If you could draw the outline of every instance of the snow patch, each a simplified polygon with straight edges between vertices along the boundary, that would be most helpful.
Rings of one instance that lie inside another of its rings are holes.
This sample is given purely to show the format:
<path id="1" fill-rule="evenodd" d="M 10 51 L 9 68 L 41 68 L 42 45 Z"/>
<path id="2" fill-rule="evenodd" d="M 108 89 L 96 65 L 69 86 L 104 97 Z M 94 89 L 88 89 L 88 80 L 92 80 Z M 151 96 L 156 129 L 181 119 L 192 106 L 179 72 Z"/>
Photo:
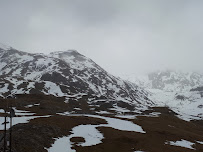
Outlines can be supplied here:
<path id="1" fill-rule="evenodd" d="M 203 141 L 195 141 L 198 143 L 203 145 Z"/>
<path id="2" fill-rule="evenodd" d="M 54 83 L 49 81 L 45 81 L 45 88 L 47 89 L 48 93 L 44 92 L 46 94 L 50 94 L 58 96 L 64 96 L 64 94 L 61 90 L 59 86 Z"/>
<path id="3" fill-rule="evenodd" d="M 174 145 L 174 146 L 178 146 L 190 149 L 195 149 L 191 146 L 193 145 L 196 144 L 186 140 L 181 139 L 183 140 L 177 141 L 173 142 L 175 141 L 169 141 L 165 142 L 165 144 Z"/>
<path id="4" fill-rule="evenodd" d="M 2 94 L 8 92 L 10 90 L 8 88 L 9 84 L 4 84 L 4 87 L 0 89 L 0 94 Z"/>
<path id="5" fill-rule="evenodd" d="M 15 108 L 13 108 L 15 112 L 16 116 L 12 118 L 13 122 L 12 120 L 12 125 L 15 125 L 21 123 L 27 123 L 32 119 L 44 117 L 50 117 L 50 115 L 42 116 L 32 116 L 36 113 L 30 113 L 30 111 L 19 110 Z M 0 125 L 0 130 L 4 130 L 4 124 L 2 123 Z M 0 117 L 0 122 L 5 122 L 4 121 L 5 118 L 4 117 Z M 10 120 L 7 116 L 7 122 L 11 123 L 10 122 Z M 4 110 L 2 109 L 1 108 L 0 112 L 4 113 Z M 7 125 L 7 129 L 11 128 L 10 127 L 10 125 Z"/>
<path id="6" fill-rule="evenodd" d="M 91 146 L 96 145 L 102 143 L 103 135 L 95 128 L 100 127 L 109 127 L 123 131 L 132 131 L 141 133 L 145 133 L 147 132 L 143 131 L 142 127 L 133 123 L 129 121 L 113 118 L 106 117 L 97 115 L 67 115 L 70 116 L 86 116 L 90 117 L 103 119 L 107 121 L 107 124 L 93 125 L 80 125 L 73 128 L 71 132 L 72 133 L 71 135 L 67 137 L 63 137 L 56 140 L 54 144 L 48 150 L 47 148 L 48 152 L 57 152 L 55 151 L 65 152 L 69 151 L 72 152 L 76 152 L 75 150 L 71 149 L 73 143 L 69 142 L 72 137 L 82 137 L 86 140 L 84 141 L 86 142 L 78 144 L 78 146 Z"/>

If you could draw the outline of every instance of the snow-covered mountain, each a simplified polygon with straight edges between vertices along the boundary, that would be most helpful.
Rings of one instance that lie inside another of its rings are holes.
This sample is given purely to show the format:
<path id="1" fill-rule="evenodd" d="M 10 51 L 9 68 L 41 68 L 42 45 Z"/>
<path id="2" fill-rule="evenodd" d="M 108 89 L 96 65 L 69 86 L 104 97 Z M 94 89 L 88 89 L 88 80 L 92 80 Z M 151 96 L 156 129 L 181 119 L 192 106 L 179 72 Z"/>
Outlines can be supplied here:
<path id="1" fill-rule="evenodd" d="M 178 115 L 185 120 L 198 119 L 203 119 L 203 75 L 198 73 L 193 72 L 187 73 L 175 71 L 167 70 L 165 71 L 160 71 L 151 73 L 145 76 L 139 77 L 130 76 L 126 78 L 149 91 L 151 93 L 149 98 L 156 103 L 157 106 L 166 106 L 170 108 L 181 115 Z"/>
<path id="2" fill-rule="evenodd" d="M 145 88 L 152 89 L 157 89 L 165 91 L 172 92 L 176 91 L 178 92 L 185 91 L 189 91 L 193 88 L 199 87 L 199 86 L 203 85 L 203 75 L 195 72 L 190 72 L 186 73 L 178 71 L 167 70 L 165 71 L 159 71 L 151 73 L 150 73 L 147 75 L 136 77 L 138 76 L 130 76 L 124 77 L 127 79 Z"/>
<path id="3" fill-rule="evenodd" d="M 148 99 L 148 93 L 141 88 L 131 82 L 122 80 L 108 73 L 93 61 L 90 59 L 82 55 L 75 50 L 70 50 L 62 52 L 53 52 L 48 55 L 42 54 L 33 54 L 19 51 L 10 47 L 0 46 L 0 97 L 8 97 L 13 96 L 16 94 L 40 94 L 53 95 L 59 97 L 65 97 L 67 103 L 71 98 L 75 98 L 79 99 L 83 96 L 88 96 L 88 102 L 94 102 L 100 101 L 111 102 L 115 107 L 119 103 L 125 104 L 136 107 L 144 107 L 153 104 L 151 100 Z"/>

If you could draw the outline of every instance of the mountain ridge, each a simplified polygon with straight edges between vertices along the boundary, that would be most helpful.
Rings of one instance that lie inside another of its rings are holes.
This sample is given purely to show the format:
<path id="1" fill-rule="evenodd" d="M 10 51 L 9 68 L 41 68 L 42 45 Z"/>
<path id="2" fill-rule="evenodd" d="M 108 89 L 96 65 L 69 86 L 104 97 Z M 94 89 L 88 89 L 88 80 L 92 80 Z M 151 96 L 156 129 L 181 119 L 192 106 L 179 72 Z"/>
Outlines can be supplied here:
<path id="1" fill-rule="evenodd" d="M 92 102 L 96 98 L 108 100 L 108 102 L 112 101 L 111 107 L 115 107 L 118 104 L 124 104 L 129 105 L 126 107 L 131 107 L 130 109 L 134 109 L 133 107 L 146 107 L 154 103 L 148 98 L 148 92 L 144 90 L 138 86 L 128 81 L 125 81 L 112 75 L 107 72 L 93 61 L 78 52 L 74 50 L 65 51 L 53 52 L 48 55 L 36 53 L 29 53 L 16 50 L 16 49 L 11 48 L 7 50 L 0 49 L 0 64 L 1 62 L 0 71 L 0 86 L 1 90 L 0 95 L 2 97 L 7 97 L 12 96 L 16 94 L 20 94 L 41 93 L 48 95 L 50 94 L 59 97 L 65 97 L 67 103 L 70 98 L 80 98 L 85 95 L 89 96 L 88 97 L 88 103 Z"/>
<path id="2" fill-rule="evenodd" d="M 165 70 L 161 71 L 158 71 L 152 72 L 142 76 L 138 76 L 130 75 L 132 76 L 127 76 L 123 79 L 126 79 L 143 87 L 143 88 L 152 89 L 158 89 L 160 90 L 172 92 L 175 91 L 179 92 L 184 91 L 188 91 L 193 88 L 203 85 L 203 74 L 196 72 L 185 72 L 170 70 Z"/>

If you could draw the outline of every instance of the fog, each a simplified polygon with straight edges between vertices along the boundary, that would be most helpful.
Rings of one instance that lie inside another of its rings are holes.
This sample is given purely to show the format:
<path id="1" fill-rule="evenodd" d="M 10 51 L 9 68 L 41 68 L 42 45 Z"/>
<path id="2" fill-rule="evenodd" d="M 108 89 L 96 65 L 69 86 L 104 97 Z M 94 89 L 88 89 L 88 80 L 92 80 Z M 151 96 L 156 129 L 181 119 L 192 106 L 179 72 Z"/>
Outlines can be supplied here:
<path id="1" fill-rule="evenodd" d="M 70 49 L 75 49 L 82 54 L 92 59 L 109 72 L 118 76 L 135 74 L 138 75 L 156 70 L 171 69 L 186 71 L 194 71 L 202 73 L 203 69 L 202 63 L 203 49 L 203 1 L 201 0 L 146 0 L 29 0 L 31 1 L 23 0 L 12 1 L 10 0 L 0 0 L 0 42 L 20 50 L 34 53 L 39 52 L 47 54 L 54 51 L 64 51 Z"/>

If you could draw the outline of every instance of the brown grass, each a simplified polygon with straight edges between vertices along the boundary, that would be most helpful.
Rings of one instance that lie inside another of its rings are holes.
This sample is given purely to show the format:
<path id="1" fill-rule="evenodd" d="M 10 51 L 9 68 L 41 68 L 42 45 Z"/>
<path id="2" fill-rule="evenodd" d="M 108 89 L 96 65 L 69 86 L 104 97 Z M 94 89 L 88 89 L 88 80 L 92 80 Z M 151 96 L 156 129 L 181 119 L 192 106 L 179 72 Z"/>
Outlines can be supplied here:
<path id="1" fill-rule="evenodd" d="M 135 132 L 121 131 L 106 127 L 99 127 L 98 129 L 104 136 L 103 143 L 93 146 L 87 147 L 75 146 L 74 148 L 79 152 L 133 152 L 136 150 L 141 150 L 147 152 L 191 152 L 195 151 L 199 152 L 203 152 L 203 145 L 196 143 L 196 141 L 203 141 L 203 121 L 197 121 L 187 122 L 180 119 L 175 116 L 176 114 L 167 108 L 156 108 L 156 107 L 151 110 L 144 113 L 146 114 L 153 111 L 162 113 L 160 117 L 153 117 L 139 116 L 135 119 L 130 121 L 139 125 L 146 131 L 146 134 L 137 133 Z M 0 99 L 0 108 L 6 107 L 8 105 L 12 105 L 18 109 L 31 111 L 36 113 L 36 115 L 47 115 L 51 114 L 53 116 L 46 118 L 39 118 L 32 120 L 26 124 L 20 124 L 13 126 L 13 148 L 18 152 L 48 152 L 44 147 L 50 147 L 54 143 L 55 139 L 61 137 L 69 135 L 72 128 L 81 124 L 104 124 L 107 122 L 101 119 L 79 116 L 62 116 L 55 114 L 59 112 L 72 111 L 75 107 L 83 109 L 79 113 L 91 113 L 89 105 L 81 99 L 78 101 L 72 101 L 66 105 L 63 98 L 57 98 L 53 96 L 35 95 L 37 96 L 29 95 L 21 95 L 14 99 Z M 165 144 L 166 141 L 175 141 L 184 139 L 195 143 L 194 150 Z M 82 142 L 83 139 L 80 137 L 70 139 L 74 142 Z M 30 108 L 25 108 L 26 105 L 35 104 L 40 102 L 40 106 L 34 106 Z M 101 111 L 100 106 L 96 108 Z M 4 114 L 0 115 L 4 117 Z"/>

